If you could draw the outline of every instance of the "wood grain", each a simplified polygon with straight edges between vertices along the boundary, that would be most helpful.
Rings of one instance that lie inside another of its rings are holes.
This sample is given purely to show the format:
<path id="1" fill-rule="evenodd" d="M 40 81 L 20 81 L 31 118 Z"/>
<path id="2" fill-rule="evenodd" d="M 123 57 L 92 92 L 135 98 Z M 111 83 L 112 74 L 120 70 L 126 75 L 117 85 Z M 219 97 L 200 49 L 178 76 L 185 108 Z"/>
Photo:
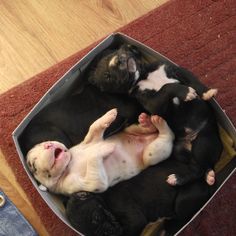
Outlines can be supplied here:
<path id="1" fill-rule="evenodd" d="M 72 0 L 52 0 L 48 1 L 44 0 L 40 1 L 34 0 L 0 0 L 0 7 L 0 94 L 19 84 L 29 78 L 53 65 L 87 46 L 124 25 L 166 2 L 168 0 Z M 41 236 L 45 236 L 49 235 L 22 188 L 17 182 L 13 172 L 6 162 L 5 158 L 0 151 L 0 186 L 3 190 L 29 221 Z"/>
<path id="2" fill-rule="evenodd" d="M 107 0 L 67 0 L 38 1 L 36 0 L 18 0 L 10 1 L 6 0 L 0 2 L 0 45 L 1 49 L 0 66 L 0 79 L 1 77 L 0 93 L 1 93 L 44 70 L 56 63 L 78 51 L 129 22 L 155 8 L 167 0 L 117 0 L 113 1 Z"/>

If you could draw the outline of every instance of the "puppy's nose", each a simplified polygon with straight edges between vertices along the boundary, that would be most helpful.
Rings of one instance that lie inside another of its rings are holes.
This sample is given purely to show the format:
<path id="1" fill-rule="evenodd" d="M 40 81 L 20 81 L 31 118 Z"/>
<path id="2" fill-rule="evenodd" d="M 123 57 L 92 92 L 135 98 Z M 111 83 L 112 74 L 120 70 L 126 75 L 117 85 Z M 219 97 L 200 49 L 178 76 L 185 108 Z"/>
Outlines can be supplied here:
<path id="1" fill-rule="evenodd" d="M 121 64 L 126 63 L 127 59 L 127 55 L 126 54 L 122 54 L 121 56 L 120 54 L 119 61 Z"/>
<path id="2" fill-rule="evenodd" d="M 45 143 L 44 146 L 45 149 L 49 149 L 53 147 L 53 144 L 51 143 Z"/>

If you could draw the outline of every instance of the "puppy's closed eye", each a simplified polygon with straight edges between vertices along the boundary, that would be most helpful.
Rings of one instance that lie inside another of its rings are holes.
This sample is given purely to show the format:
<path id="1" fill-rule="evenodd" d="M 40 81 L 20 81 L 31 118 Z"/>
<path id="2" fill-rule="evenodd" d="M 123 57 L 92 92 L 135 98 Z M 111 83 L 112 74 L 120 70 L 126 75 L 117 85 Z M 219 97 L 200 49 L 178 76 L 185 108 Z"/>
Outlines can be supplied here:
<path id="1" fill-rule="evenodd" d="M 30 169 L 32 168 L 32 166 L 29 160 L 27 163 L 27 164 Z"/>
<path id="2" fill-rule="evenodd" d="M 37 170 L 35 166 L 35 162 L 34 160 L 32 164 L 29 160 L 27 163 L 27 164 L 31 172 L 34 174 Z"/>

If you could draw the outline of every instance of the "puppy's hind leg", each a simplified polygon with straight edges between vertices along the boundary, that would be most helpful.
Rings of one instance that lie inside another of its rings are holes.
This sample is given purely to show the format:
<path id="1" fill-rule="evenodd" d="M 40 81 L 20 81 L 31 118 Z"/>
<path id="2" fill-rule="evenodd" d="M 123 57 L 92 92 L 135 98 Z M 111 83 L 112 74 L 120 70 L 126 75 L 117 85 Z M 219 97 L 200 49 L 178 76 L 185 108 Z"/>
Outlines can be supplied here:
<path id="1" fill-rule="evenodd" d="M 191 158 L 190 163 L 187 164 L 185 169 L 184 169 L 180 172 L 172 174 L 170 174 L 167 178 L 166 182 L 173 186 L 181 186 L 200 178 L 203 177 L 203 176 L 205 172 L 201 166 L 196 162 L 192 159 Z"/>
<path id="2" fill-rule="evenodd" d="M 214 185 L 215 181 L 215 174 L 214 170 L 210 169 L 206 172 L 205 180 L 207 183 L 207 184 L 211 186 L 212 185 Z"/>
<path id="3" fill-rule="evenodd" d="M 193 73 L 189 71 L 185 68 L 176 66 L 171 66 L 170 69 L 172 71 L 172 75 L 175 79 L 176 78 L 182 83 L 191 87 L 195 89 L 199 96 L 204 100 L 209 100 L 216 95 L 218 90 L 216 89 L 210 89 L 203 84 L 202 83 Z"/>
<path id="4" fill-rule="evenodd" d="M 202 98 L 202 99 L 208 101 L 206 100 L 210 100 L 212 97 L 216 96 L 216 95 L 218 91 L 217 89 L 209 89 L 207 92 L 203 93 Z"/>
<path id="5" fill-rule="evenodd" d="M 154 165 L 168 158 L 170 155 L 172 151 L 173 145 L 174 135 L 172 131 L 164 119 L 156 115 L 151 117 L 151 120 L 154 126 L 158 129 L 159 133 L 158 137 L 153 141 L 144 149 L 143 156 L 143 162 L 145 167 L 152 165 Z"/>
<path id="6" fill-rule="evenodd" d="M 208 90 L 208 88 L 203 84 L 201 82 L 193 73 L 185 68 L 173 65 L 174 66 L 170 66 L 169 69 L 172 77 L 177 79 L 183 84 L 191 87 L 194 88 L 199 96 L 202 97 L 203 93 L 207 92 Z"/>
<path id="7" fill-rule="evenodd" d="M 111 110 L 110 110 L 101 117 L 98 119 L 93 123 L 92 123 L 86 136 L 83 142 L 84 143 L 86 144 L 94 141 L 95 142 L 100 140 L 104 138 L 103 137 L 104 132 L 116 118 L 117 114 L 117 109 L 115 108 Z"/>
<path id="8" fill-rule="evenodd" d="M 156 133 L 158 131 L 156 127 L 152 124 L 151 118 L 148 114 L 144 113 L 141 113 L 139 116 L 139 124 L 134 124 L 129 126 L 124 130 L 126 133 L 139 135 L 140 134 L 147 134 Z"/>

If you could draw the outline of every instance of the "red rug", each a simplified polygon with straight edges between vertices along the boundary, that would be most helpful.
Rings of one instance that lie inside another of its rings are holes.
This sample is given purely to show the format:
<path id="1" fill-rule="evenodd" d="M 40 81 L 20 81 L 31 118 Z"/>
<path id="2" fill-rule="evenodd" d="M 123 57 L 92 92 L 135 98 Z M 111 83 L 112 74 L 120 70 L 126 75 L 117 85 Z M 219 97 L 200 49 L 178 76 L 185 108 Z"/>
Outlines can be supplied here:
<path id="1" fill-rule="evenodd" d="M 236 87 L 236 4 L 235 0 L 172 0 L 122 28 L 118 30 L 142 42 L 163 54 L 178 64 L 188 68 L 198 75 L 203 82 L 209 86 L 219 88 L 219 94 L 216 99 L 236 126 L 236 105 L 235 101 Z M 8 162 L 14 171 L 18 181 L 26 191 L 33 205 L 40 216 L 46 228 L 51 235 L 75 235 L 75 233 L 59 220 L 51 210 L 46 205 L 34 188 L 28 178 L 24 170 L 17 154 L 12 140 L 11 133 L 35 104 L 54 82 L 56 81 L 75 63 L 93 47 L 98 43 L 96 43 L 52 67 L 40 74 L 0 96 L 0 147 L 4 154 Z M 181 235 L 236 235 L 235 219 L 236 217 L 236 174 L 234 174 L 223 188 L 216 196 L 210 204 L 206 207 L 201 215 L 195 219 Z"/>

